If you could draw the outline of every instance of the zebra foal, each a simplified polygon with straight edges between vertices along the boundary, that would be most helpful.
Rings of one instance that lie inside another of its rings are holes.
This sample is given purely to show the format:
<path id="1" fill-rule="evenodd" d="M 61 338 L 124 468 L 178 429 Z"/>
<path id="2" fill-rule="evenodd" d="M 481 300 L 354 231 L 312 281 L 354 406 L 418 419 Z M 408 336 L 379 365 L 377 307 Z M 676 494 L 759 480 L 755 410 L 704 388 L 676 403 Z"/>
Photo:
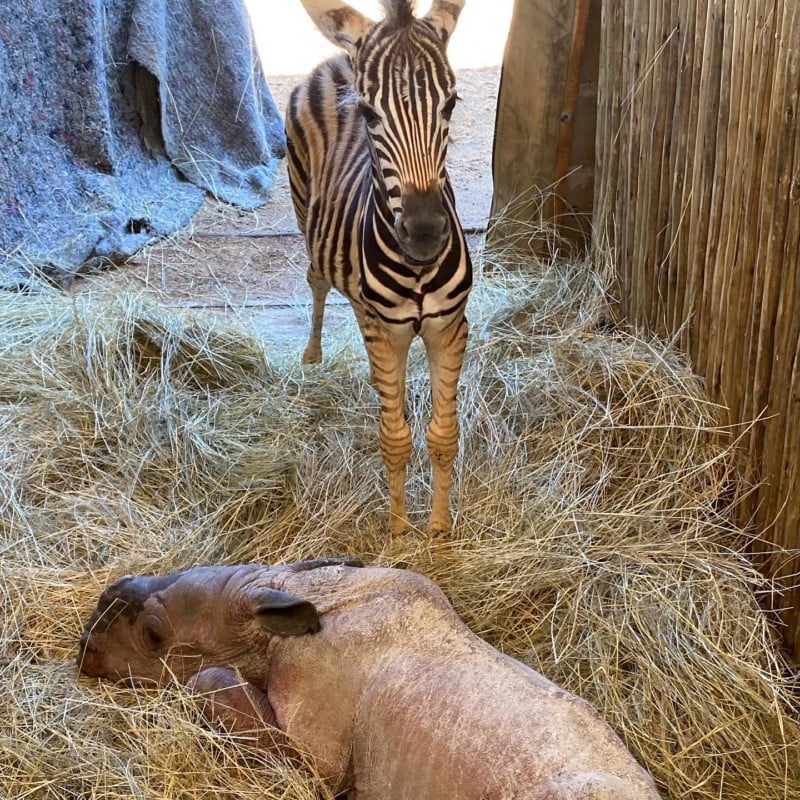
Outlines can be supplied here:
<path id="1" fill-rule="evenodd" d="M 435 0 L 426 16 L 415 17 L 414 0 L 383 0 L 384 18 L 375 23 L 340 0 L 301 0 L 322 34 L 347 52 L 320 64 L 292 93 L 286 115 L 289 175 L 294 209 L 310 255 L 308 281 L 313 294 L 312 330 L 303 358 L 307 363 L 321 360 L 321 337 L 325 298 L 333 285 L 350 301 L 363 336 L 380 405 L 380 446 L 386 469 L 390 502 L 389 533 L 406 530 L 405 476 L 413 439 L 404 415 L 407 358 L 411 340 L 418 335 L 423 339 L 429 363 L 432 411 L 426 437 L 433 470 L 433 497 L 428 532 L 435 535 L 451 528 L 449 502 L 453 464 L 458 449 L 457 388 L 468 330 L 465 307 L 472 282 L 472 268 L 445 167 L 449 120 L 456 100 L 455 77 L 444 51 L 465 0 Z"/>

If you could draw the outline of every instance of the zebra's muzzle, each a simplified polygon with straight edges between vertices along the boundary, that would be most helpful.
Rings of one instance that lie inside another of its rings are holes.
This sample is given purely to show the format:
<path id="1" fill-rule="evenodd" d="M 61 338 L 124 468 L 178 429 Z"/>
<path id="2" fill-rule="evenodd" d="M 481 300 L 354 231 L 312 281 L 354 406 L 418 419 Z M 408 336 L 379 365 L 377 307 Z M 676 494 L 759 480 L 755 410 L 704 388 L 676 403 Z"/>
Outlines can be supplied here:
<path id="1" fill-rule="evenodd" d="M 443 205 L 441 191 L 429 189 L 423 192 L 416 190 L 406 191 L 402 197 L 402 211 L 396 216 L 395 227 L 398 242 L 407 261 L 413 266 L 427 266 L 436 261 L 445 248 L 450 238 L 451 226 L 449 217 Z"/>

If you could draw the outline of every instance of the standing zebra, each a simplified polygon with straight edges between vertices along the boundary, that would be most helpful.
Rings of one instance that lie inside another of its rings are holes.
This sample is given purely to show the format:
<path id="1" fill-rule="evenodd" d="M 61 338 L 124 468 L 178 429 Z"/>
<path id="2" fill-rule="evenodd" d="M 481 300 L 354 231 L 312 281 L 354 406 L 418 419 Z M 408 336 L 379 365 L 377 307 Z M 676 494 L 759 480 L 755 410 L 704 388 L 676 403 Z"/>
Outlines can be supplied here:
<path id="1" fill-rule="evenodd" d="M 414 17 L 415 0 L 383 0 L 385 17 L 376 24 L 340 0 L 301 0 L 321 32 L 348 53 L 323 62 L 291 95 L 286 117 L 291 192 L 299 227 L 304 232 L 310 260 L 308 280 L 313 296 L 313 325 L 303 361 L 320 361 L 324 301 L 332 285 L 345 295 L 353 307 L 369 356 L 372 380 L 380 399 L 380 445 L 387 472 L 390 501 L 389 533 L 406 530 L 405 472 L 412 445 L 411 431 L 404 417 L 406 368 L 410 343 L 416 334 L 424 340 L 429 363 L 433 412 L 426 436 L 433 470 L 433 500 L 428 532 L 434 534 L 450 530 L 449 496 L 458 441 L 456 394 L 468 329 L 465 307 L 472 282 L 472 268 L 445 167 L 449 120 L 456 100 L 455 77 L 444 51 L 465 0 L 435 0 L 427 16 Z"/>

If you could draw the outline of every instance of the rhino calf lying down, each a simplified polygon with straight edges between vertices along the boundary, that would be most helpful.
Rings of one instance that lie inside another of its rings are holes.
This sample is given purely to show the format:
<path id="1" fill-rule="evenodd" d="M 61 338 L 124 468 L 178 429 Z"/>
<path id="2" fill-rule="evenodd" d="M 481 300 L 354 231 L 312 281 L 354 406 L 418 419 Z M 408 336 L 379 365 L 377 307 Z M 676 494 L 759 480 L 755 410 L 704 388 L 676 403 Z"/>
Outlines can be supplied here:
<path id="1" fill-rule="evenodd" d="M 85 675 L 133 682 L 179 680 L 204 696 L 204 710 L 213 722 L 234 733 L 261 728 L 263 747 L 288 747 L 289 740 L 305 751 L 333 792 L 369 800 L 659 800 L 655 785 L 591 704 L 563 690 L 519 662 L 500 653 L 466 628 L 436 584 L 416 572 L 360 566 L 351 559 L 322 559 L 290 565 L 209 566 L 161 577 L 124 577 L 104 592 L 82 635 L 77 663 Z"/>

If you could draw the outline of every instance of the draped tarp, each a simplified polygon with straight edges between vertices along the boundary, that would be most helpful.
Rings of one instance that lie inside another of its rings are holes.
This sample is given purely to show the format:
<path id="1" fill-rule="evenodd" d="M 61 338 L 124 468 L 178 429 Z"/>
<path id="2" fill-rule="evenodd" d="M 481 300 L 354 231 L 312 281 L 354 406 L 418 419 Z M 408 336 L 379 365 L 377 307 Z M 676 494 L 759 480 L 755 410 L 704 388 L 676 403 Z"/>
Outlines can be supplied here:
<path id="1" fill-rule="evenodd" d="M 23 285 L 40 272 L 64 281 L 85 267 L 121 260 L 152 240 L 187 224 L 208 191 L 221 200 L 247 208 L 263 204 L 284 146 L 283 125 L 259 64 L 243 0 L 23 0 L 0 8 L 0 287 Z"/>

